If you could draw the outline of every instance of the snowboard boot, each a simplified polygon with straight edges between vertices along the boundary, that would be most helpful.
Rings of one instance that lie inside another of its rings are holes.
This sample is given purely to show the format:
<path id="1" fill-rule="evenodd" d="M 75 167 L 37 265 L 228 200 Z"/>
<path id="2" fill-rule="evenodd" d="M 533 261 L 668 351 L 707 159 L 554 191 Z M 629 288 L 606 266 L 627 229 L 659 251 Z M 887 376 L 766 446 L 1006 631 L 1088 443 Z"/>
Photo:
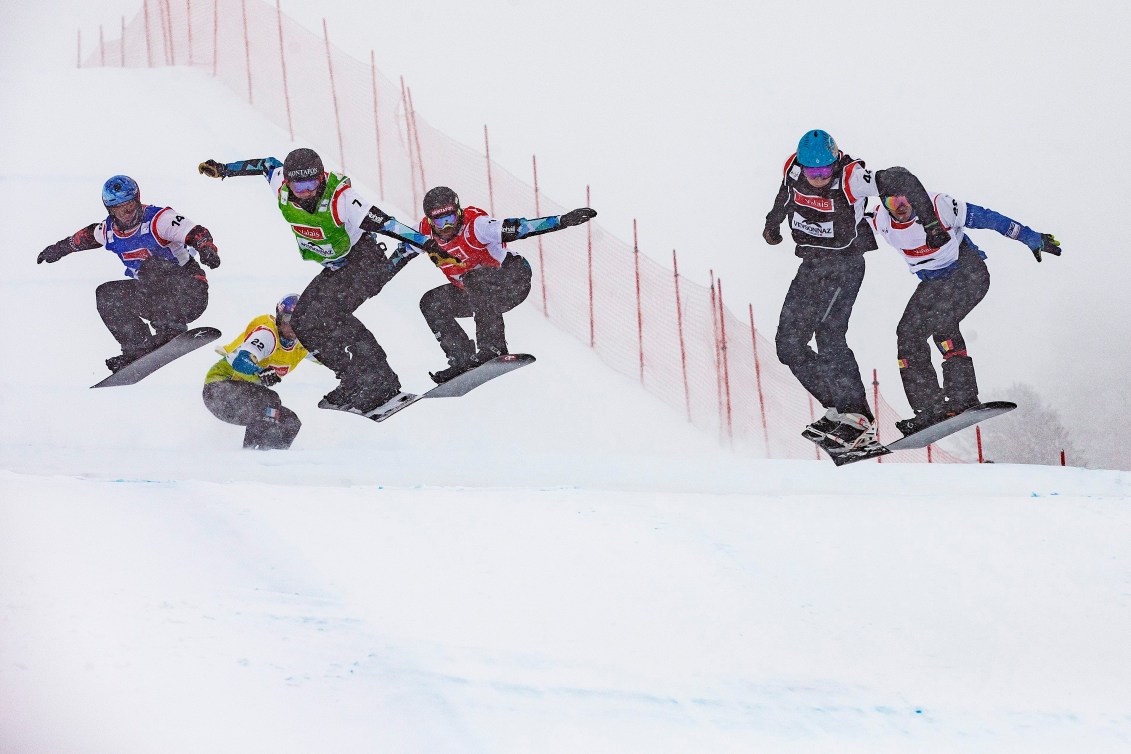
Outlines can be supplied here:
<path id="1" fill-rule="evenodd" d="M 828 408 L 824 416 L 806 426 L 802 433 L 804 438 L 814 442 L 820 442 L 824 440 L 831 431 L 839 425 L 839 414 L 835 408 Z"/>
<path id="2" fill-rule="evenodd" d="M 149 340 L 148 349 L 152 351 L 164 345 L 188 330 L 187 324 L 174 322 L 153 322 L 154 335 Z"/>
<path id="3" fill-rule="evenodd" d="M 826 433 L 826 441 L 830 447 L 840 450 L 857 450 L 877 442 L 876 426 L 874 421 L 859 413 L 839 413 L 837 425 Z"/>
<path id="4" fill-rule="evenodd" d="M 105 365 L 112 373 L 116 373 L 126 366 L 130 364 L 149 352 L 147 349 L 124 349 L 122 354 L 105 359 Z"/>
<path id="5" fill-rule="evenodd" d="M 460 342 L 446 345 L 442 342 L 449 364 L 448 368 L 434 372 L 429 373 L 432 380 L 438 384 L 442 384 L 478 365 L 473 345 L 468 339 L 466 343 Z"/>
<path id="6" fill-rule="evenodd" d="M 349 406 L 365 414 L 368 414 L 376 410 L 396 397 L 401 393 L 398 385 L 387 383 L 376 383 L 363 386 L 353 393 Z"/>
<path id="7" fill-rule="evenodd" d="M 972 359 L 967 356 L 955 356 L 944 360 L 942 367 L 943 377 L 943 391 L 946 397 L 946 411 L 953 415 L 960 413 L 980 403 L 978 395 L 978 388 L 976 376 Z"/>

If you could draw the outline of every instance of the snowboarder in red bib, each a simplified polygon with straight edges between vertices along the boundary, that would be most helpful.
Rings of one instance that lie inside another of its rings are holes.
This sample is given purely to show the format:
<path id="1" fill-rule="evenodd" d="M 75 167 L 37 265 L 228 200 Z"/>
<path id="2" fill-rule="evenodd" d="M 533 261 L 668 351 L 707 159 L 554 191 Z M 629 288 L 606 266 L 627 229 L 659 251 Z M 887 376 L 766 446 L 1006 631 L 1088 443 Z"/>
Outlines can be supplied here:
<path id="1" fill-rule="evenodd" d="M 1060 256 L 1060 244 L 1052 235 L 1039 233 L 995 211 L 942 194 L 935 194 L 929 218 L 937 221 L 947 235 L 943 244 L 930 243 L 907 196 L 884 194 L 882 204 L 871 220 L 873 228 L 901 253 L 910 270 L 921 281 L 908 302 L 896 329 L 900 377 L 914 417 L 896 422 L 897 429 L 906 437 L 979 404 L 978 387 L 972 358 L 968 354 L 960 323 L 987 294 L 991 281 L 984 254 L 967 234 L 967 229 L 990 229 L 1026 244 L 1040 263 L 1043 253 Z M 932 361 L 928 339 L 932 339 L 943 356 L 941 387 Z"/>
<path id="2" fill-rule="evenodd" d="M 528 220 L 524 218 L 495 219 L 476 206 L 462 207 L 456 193 L 445 185 L 429 189 L 423 200 L 424 217 L 419 223 L 419 233 L 431 236 L 440 249 L 425 251 L 450 282 L 425 293 L 420 302 L 422 314 L 447 357 L 448 367 L 431 374 L 432 379 L 440 384 L 484 362 L 508 353 L 503 315 L 524 301 L 529 294 L 532 274 L 528 261 L 506 247 L 509 242 L 583 224 L 598 214 L 590 208 L 579 208 L 561 215 Z M 421 250 L 401 243 L 391 262 L 396 270 Z M 474 343 L 456 320 L 472 317 L 475 324 Z"/>
<path id="3" fill-rule="evenodd" d="M 101 198 L 109 216 L 47 247 L 38 255 L 37 263 L 53 263 L 74 252 L 104 247 L 118 256 L 125 267 L 126 280 L 104 282 L 96 288 L 96 307 L 106 326 L 120 345 L 122 354 L 106 359 L 106 365 L 113 373 L 187 331 L 187 324 L 202 316 L 208 302 L 208 281 L 197 260 L 209 268 L 217 268 L 221 260 L 209 230 L 168 207 L 142 204 L 138 185 L 130 176 L 116 175 L 105 181 Z"/>

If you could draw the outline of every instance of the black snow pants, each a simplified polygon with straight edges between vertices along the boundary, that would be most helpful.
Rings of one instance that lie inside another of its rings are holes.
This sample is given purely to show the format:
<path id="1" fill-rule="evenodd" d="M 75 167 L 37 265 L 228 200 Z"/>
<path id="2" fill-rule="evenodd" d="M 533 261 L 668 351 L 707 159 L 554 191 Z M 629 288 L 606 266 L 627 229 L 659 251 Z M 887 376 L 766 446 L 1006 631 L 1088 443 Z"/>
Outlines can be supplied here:
<path id="1" fill-rule="evenodd" d="M 776 349 L 779 360 L 789 368 L 806 390 L 826 408 L 833 408 L 842 413 L 859 413 L 873 420 L 857 361 L 846 340 L 849 318 L 864 277 L 865 261 L 861 254 L 840 254 L 804 258 L 786 294 L 776 333 Z M 816 342 L 816 351 L 809 344 L 814 338 Z"/>
<path id="2" fill-rule="evenodd" d="M 462 276 L 463 289 L 451 283 L 433 289 L 425 293 L 420 302 L 421 312 L 452 366 L 465 365 L 478 351 L 486 357 L 508 353 L 503 315 L 523 302 L 530 293 L 532 272 L 528 261 L 517 254 L 508 254 L 499 268 L 478 267 Z M 476 337 L 474 344 L 456 319 L 474 317 Z"/>
<path id="3" fill-rule="evenodd" d="M 968 240 L 963 239 L 956 267 L 948 276 L 921 281 L 909 300 L 897 327 L 897 345 L 901 377 L 908 402 L 916 413 L 926 412 L 932 414 L 951 408 L 961 410 L 978 402 L 978 389 L 973 362 L 967 352 L 959 324 L 987 294 L 990 283 L 990 274 L 985 261 Z M 928 339 L 933 340 L 943 356 L 943 386 L 940 390 L 937 373 L 933 365 Z"/>
<path id="4" fill-rule="evenodd" d="M 324 268 L 308 285 L 299 298 L 292 320 L 294 330 L 302 344 L 345 383 L 385 388 L 395 391 L 400 389 L 399 378 L 389 365 L 386 354 L 372 332 L 353 314 L 365 301 L 377 295 L 392 277 L 385 251 L 385 246 L 366 234 L 353 247 L 348 256 L 346 265 L 336 270 Z"/>
<path id="5" fill-rule="evenodd" d="M 273 390 L 253 382 L 238 380 L 222 380 L 205 384 L 203 390 L 203 400 L 210 412 L 219 419 L 227 423 L 246 427 L 243 444 L 243 448 L 270 449 L 288 449 L 302 425 L 298 417 L 292 410 L 283 406 L 280 397 Z"/>
<path id="6" fill-rule="evenodd" d="M 109 281 L 98 286 L 96 290 L 96 305 L 103 322 L 121 346 L 123 354 L 131 360 L 154 349 L 186 330 L 188 324 L 201 316 L 208 305 L 208 284 L 206 276 L 195 259 L 191 259 L 183 266 L 157 258 L 151 258 L 141 265 L 136 279 Z"/>

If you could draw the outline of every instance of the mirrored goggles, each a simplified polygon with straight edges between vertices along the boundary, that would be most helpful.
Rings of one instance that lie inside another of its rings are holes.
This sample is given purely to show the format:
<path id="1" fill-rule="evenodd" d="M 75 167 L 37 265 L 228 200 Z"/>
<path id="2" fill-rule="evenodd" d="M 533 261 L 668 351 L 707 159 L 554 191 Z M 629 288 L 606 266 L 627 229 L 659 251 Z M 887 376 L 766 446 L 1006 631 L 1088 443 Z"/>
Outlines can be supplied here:
<path id="1" fill-rule="evenodd" d="M 434 230 L 443 230 L 456 225 L 458 220 L 458 213 L 454 211 L 435 217 L 429 217 L 429 221 Z"/>
<path id="2" fill-rule="evenodd" d="M 834 172 L 834 167 L 831 165 L 819 167 L 802 167 L 802 173 L 807 179 L 822 180 L 831 178 Z"/>
<path id="3" fill-rule="evenodd" d="M 311 178 L 313 179 L 289 181 L 287 182 L 292 192 L 297 193 L 308 193 L 317 189 L 321 180 L 320 178 Z"/>
<path id="4" fill-rule="evenodd" d="M 903 215 L 911 212 L 912 209 L 909 200 L 904 196 L 891 196 L 883 198 L 883 203 L 886 209 L 893 215 Z"/>

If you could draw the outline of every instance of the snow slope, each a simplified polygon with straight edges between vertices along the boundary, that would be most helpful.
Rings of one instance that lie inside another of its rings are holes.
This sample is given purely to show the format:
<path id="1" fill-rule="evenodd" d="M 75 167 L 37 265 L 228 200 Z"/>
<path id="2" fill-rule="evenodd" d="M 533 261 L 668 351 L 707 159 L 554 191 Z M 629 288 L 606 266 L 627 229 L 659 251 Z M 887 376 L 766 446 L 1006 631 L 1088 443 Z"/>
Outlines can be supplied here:
<path id="1" fill-rule="evenodd" d="M 293 451 L 243 453 L 237 429 L 213 420 L 198 398 L 210 354 L 189 356 L 133 388 L 90 391 L 114 345 L 93 310 L 93 287 L 121 272 L 106 252 L 87 252 L 48 266 L 32 262 L 41 247 L 100 217 L 97 187 L 112 172 L 132 173 L 148 200 L 166 202 L 214 230 L 224 261 L 212 279 L 212 302 L 203 322 L 233 333 L 317 271 L 299 261 L 260 181 L 208 181 L 194 173 L 204 156 L 285 153 L 287 138 L 195 71 L 90 71 L 0 74 L 2 101 L 36 106 L 3 110 L 0 183 L 7 226 L 19 228 L 0 287 L 0 321 L 18 337 L 0 371 L 0 752 L 374 752 L 1125 751 L 1131 743 L 1131 575 L 1126 546 L 1131 530 L 1128 473 L 996 465 L 957 467 L 757 461 L 729 454 L 523 307 L 507 317 L 511 344 L 535 352 L 539 362 L 457 401 L 421 403 L 382 426 L 312 407 L 333 379 L 318 366 L 304 365 L 279 390 L 305 421 Z M 362 309 L 407 386 L 420 386 L 439 354 L 414 305 L 439 274 L 418 262 Z M 139 101 L 213 102 L 158 122 L 89 119 L 80 130 L 68 125 L 72 113 L 97 113 L 108 94 Z"/>

